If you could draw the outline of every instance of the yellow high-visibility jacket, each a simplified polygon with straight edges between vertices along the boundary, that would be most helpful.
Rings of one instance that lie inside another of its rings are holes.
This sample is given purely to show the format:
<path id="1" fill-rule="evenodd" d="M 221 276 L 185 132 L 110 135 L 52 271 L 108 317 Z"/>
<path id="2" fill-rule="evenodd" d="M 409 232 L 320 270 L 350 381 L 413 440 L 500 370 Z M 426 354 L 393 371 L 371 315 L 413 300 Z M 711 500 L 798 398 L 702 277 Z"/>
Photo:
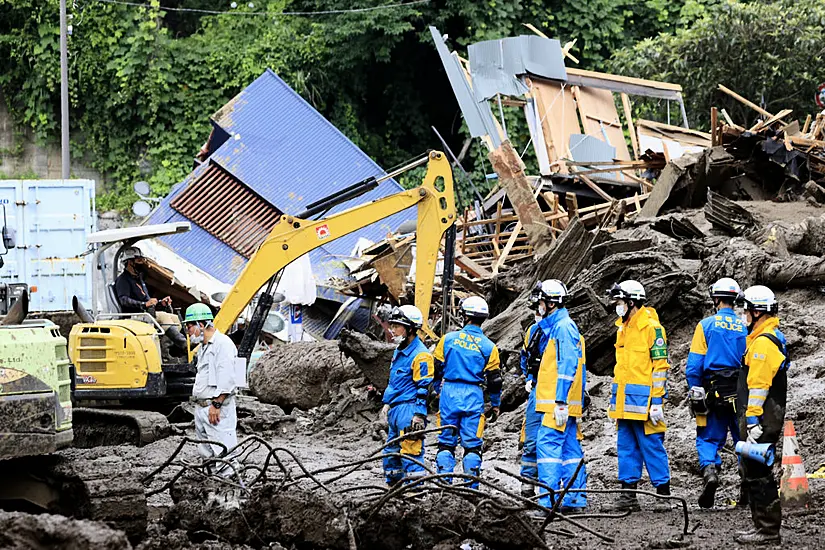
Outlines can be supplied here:
<path id="1" fill-rule="evenodd" d="M 766 337 L 759 337 L 764 334 L 772 334 L 785 344 L 785 338 L 779 330 L 779 319 L 775 317 L 769 317 L 763 322 L 759 324 L 747 338 L 747 350 L 744 356 L 744 362 L 747 368 L 747 382 L 748 392 L 746 416 L 749 419 L 762 416 L 764 412 L 763 406 L 768 396 L 775 377 L 787 358 L 776 344 Z"/>
<path id="2" fill-rule="evenodd" d="M 637 420 L 648 421 L 647 433 L 663 432 L 665 428 L 663 421 L 654 427 L 648 419 L 650 405 L 657 404 L 661 405 L 666 396 L 668 372 L 670 368 L 665 330 L 659 322 L 657 312 L 652 307 L 642 306 L 625 324 L 621 319 L 617 319 L 616 360 L 608 416 L 614 419 Z"/>

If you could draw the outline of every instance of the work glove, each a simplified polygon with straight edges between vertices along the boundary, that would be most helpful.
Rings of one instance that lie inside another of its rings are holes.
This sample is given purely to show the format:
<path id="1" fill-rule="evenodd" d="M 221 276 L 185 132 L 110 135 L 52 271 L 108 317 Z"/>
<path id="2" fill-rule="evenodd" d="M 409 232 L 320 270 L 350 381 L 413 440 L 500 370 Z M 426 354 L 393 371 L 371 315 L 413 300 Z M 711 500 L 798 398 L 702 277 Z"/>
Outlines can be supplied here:
<path id="1" fill-rule="evenodd" d="M 704 401 L 706 396 L 706 392 L 704 388 L 700 386 L 692 386 L 689 390 L 689 397 L 691 401 L 695 402 L 700 403 Z"/>
<path id="2" fill-rule="evenodd" d="M 657 423 L 664 422 L 664 418 L 663 405 L 651 405 L 649 412 L 649 417 L 654 426 L 659 425 Z"/>
<path id="3" fill-rule="evenodd" d="M 485 416 L 488 422 L 492 423 L 496 421 L 500 414 L 500 407 L 491 407 L 485 412 Z"/>
<path id="4" fill-rule="evenodd" d="M 533 388 L 534 384 L 533 380 L 528 378 L 525 384 L 525 389 L 528 394 L 530 394 Z"/>
<path id="5" fill-rule="evenodd" d="M 412 419 L 410 427 L 412 431 L 420 431 L 425 429 L 426 425 L 426 417 L 419 414 L 415 414 Z"/>
<path id="6" fill-rule="evenodd" d="M 378 420 L 383 423 L 388 423 L 388 413 L 390 409 L 390 405 L 389 404 L 385 404 L 382 408 L 379 414 Z"/>
<path id="7" fill-rule="evenodd" d="M 569 416 L 569 411 L 566 403 L 555 403 L 554 413 L 556 426 L 560 428 L 560 427 L 565 426 L 568 420 Z"/>
<path id="8" fill-rule="evenodd" d="M 757 443 L 758 439 L 762 436 L 763 432 L 762 426 L 758 423 L 752 424 L 747 427 L 748 436 L 747 437 L 747 442 L 752 443 Z"/>

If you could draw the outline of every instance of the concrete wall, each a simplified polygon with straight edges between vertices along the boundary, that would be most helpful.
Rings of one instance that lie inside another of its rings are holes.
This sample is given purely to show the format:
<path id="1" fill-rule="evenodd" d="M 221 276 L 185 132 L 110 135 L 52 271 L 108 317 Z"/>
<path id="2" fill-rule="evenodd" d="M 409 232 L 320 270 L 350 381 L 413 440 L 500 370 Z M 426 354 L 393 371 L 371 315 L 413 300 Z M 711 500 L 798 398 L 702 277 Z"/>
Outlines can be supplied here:
<path id="1" fill-rule="evenodd" d="M 58 142 L 42 146 L 36 144 L 31 130 L 21 128 L 15 125 L 8 111 L 5 99 L 0 93 L 0 178 L 12 178 L 19 179 L 23 176 L 30 178 L 55 179 L 61 179 L 61 151 Z M 90 179 L 96 181 L 98 193 L 102 191 L 103 178 L 100 173 L 74 161 L 71 166 L 71 178 Z"/>

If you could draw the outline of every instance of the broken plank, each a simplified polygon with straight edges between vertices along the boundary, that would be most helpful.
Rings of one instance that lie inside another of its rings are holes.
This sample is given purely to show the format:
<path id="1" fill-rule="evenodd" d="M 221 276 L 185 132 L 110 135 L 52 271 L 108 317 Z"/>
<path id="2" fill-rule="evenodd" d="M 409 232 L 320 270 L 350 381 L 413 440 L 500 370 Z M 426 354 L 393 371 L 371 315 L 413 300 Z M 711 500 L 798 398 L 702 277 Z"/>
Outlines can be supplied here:
<path id="1" fill-rule="evenodd" d="M 715 107 L 711 107 L 711 145 L 715 146 L 719 144 L 719 141 L 717 137 L 718 127 L 718 109 Z"/>
<path id="2" fill-rule="evenodd" d="M 477 283 L 469 278 L 459 273 L 455 273 L 454 278 L 455 282 L 461 285 L 465 289 L 470 292 L 483 296 L 485 295 L 485 293 L 482 286 Z"/>
<path id="3" fill-rule="evenodd" d="M 774 115 L 766 110 L 735 92 L 726 87 L 719 83 L 718 89 L 723 92 L 737 100 L 741 103 L 747 106 L 761 114 L 769 118 L 773 117 Z"/>
<path id="4" fill-rule="evenodd" d="M 575 175 L 588 186 L 592 190 L 596 193 L 603 199 L 608 202 L 613 200 L 613 198 L 592 181 L 592 180 L 585 175 L 579 174 Z"/>
<path id="5" fill-rule="evenodd" d="M 775 115 L 763 121 L 760 121 L 747 131 L 756 132 L 768 126 L 790 114 L 793 112 L 791 109 L 784 109 Z"/>
<path id="6" fill-rule="evenodd" d="M 574 193 L 566 192 L 565 197 L 567 208 L 567 216 L 569 220 L 572 220 L 573 218 L 578 216 L 578 208 L 577 197 Z"/>
<path id="7" fill-rule="evenodd" d="M 492 273 L 465 255 L 457 255 L 455 259 L 455 264 L 475 278 L 486 279 L 492 278 Z"/>
<path id="8" fill-rule="evenodd" d="M 806 134 L 808 132 L 811 122 L 812 118 L 810 114 L 808 114 L 801 132 L 802 134 Z"/>
<path id="9" fill-rule="evenodd" d="M 498 274 L 500 268 L 506 261 L 508 256 L 513 248 L 521 230 L 521 222 L 518 221 L 502 252 L 495 264 L 492 271 L 493 275 Z"/>
<path id="10" fill-rule="evenodd" d="M 623 106 L 623 110 L 631 140 L 631 142 L 634 154 L 634 158 L 638 160 L 640 153 L 638 140 L 632 117 L 632 111 L 629 96 L 622 91 L 621 96 Z"/>

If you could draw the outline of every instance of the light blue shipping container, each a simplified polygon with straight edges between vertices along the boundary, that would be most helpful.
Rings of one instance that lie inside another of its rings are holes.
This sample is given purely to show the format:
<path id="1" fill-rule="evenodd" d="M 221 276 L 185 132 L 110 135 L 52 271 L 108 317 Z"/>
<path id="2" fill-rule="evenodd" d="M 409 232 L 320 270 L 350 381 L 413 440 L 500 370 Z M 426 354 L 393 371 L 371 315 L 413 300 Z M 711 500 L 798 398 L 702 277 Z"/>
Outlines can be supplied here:
<path id="1" fill-rule="evenodd" d="M 0 270 L 0 281 L 6 283 L 27 283 L 30 287 L 37 286 L 37 291 L 30 294 L 30 311 L 60 311 L 72 309 L 72 296 L 76 294 L 82 303 L 90 303 L 92 295 L 92 256 L 79 256 L 87 249 L 86 234 L 96 230 L 95 195 L 94 180 L 73 180 L 0 180 L 0 203 L 5 206 L 7 226 L 16 230 L 16 246 L 3 257 L 5 264 Z"/>

